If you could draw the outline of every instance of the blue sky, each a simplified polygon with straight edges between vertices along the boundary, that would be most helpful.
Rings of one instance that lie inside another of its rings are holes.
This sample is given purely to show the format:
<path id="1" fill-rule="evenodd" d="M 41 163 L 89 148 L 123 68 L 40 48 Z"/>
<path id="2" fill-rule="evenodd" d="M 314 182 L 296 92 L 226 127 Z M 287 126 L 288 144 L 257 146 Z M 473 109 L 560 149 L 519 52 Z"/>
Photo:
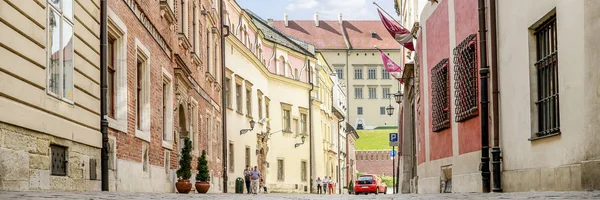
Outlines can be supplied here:
<path id="1" fill-rule="evenodd" d="M 326 20 L 337 20 L 339 12 L 343 13 L 343 19 L 348 20 L 378 20 L 379 18 L 376 8 L 378 8 L 372 2 L 376 2 L 390 14 L 397 18 L 394 8 L 394 0 L 236 0 L 241 7 L 252 11 L 265 19 L 271 18 L 277 20 L 283 20 L 284 13 L 288 13 L 288 19 L 293 20 L 312 20 L 315 12 L 319 12 L 319 19 Z"/>

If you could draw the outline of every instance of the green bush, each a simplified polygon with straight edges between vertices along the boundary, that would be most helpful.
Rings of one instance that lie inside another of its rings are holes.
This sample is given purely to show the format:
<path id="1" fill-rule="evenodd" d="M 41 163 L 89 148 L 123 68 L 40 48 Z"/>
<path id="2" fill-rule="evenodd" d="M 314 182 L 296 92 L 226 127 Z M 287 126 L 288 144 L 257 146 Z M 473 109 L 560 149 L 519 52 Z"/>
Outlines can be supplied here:
<path id="1" fill-rule="evenodd" d="M 379 126 L 375 128 L 375 130 L 390 129 L 398 129 L 398 127 L 396 126 Z"/>
<path id="2" fill-rule="evenodd" d="M 386 186 L 391 187 L 393 186 L 393 177 L 389 176 L 381 176 L 381 178 L 386 185 Z"/>
<path id="3" fill-rule="evenodd" d="M 182 153 L 180 161 L 179 160 L 180 167 L 176 172 L 178 179 L 182 180 L 186 180 L 190 178 L 191 176 L 191 164 L 192 158 L 190 154 L 191 153 L 192 143 L 190 139 L 189 138 L 185 138 L 184 142 L 184 146 L 182 150 Z"/>
<path id="4" fill-rule="evenodd" d="M 201 157 L 198 158 L 198 165 L 197 167 L 198 173 L 196 176 L 196 180 L 202 182 L 210 181 L 209 171 L 208 169 L 205 150 L 202 150 L 202 154 Z"/>

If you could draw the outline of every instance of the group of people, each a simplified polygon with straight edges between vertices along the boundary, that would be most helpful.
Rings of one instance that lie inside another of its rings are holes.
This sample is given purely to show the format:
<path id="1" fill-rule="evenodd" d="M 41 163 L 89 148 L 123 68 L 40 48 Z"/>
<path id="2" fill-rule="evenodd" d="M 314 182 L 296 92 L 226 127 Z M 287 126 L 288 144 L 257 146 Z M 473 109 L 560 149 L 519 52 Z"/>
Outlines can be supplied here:
<path id="1" fill-rule="evenodd" d="M 267 187 L 266 187 L 263 179 L 260 172 L 257 167 L 258 166 L 254 166 L 252 169 L 250 166 L 246 166 L 246 168 L 244 171 L 244 176 L 246 187 L 247 193 L 250 194 L 258 194 L 258 193 L 262 188 L 264 191 L 264 193 L 267 193 Z"/>
<path id="2" fill-rule="evenodd" d="M 333 194 L 334 192 L 334 187 L 335 183 L 333 179 L 331 179 L 331 176 L 327 177 L 326 175 L 322 181 L 319 176 L 316 181 L 317 189 L 317 194 Z M 321 191 L 322 188 L 322 193 Z"/>

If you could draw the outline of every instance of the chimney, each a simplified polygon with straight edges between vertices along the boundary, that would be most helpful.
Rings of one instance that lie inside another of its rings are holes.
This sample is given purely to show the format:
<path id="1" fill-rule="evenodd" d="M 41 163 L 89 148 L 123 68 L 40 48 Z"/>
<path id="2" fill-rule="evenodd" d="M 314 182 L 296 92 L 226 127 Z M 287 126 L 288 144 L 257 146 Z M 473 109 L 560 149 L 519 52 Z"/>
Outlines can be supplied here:
<path id="1" fill-rule="evenodd" d="M 341 25 L 343 21 L 342 18 L 342 13 L 339 13 L 338 20 Z"/>
<path id="2" fill-rule="evenodd" d="M 288 27 L 288 14 L 286 13 L 284 13 L 284 21 L 285 27 Z"/>
<path id="3" fill-rule="evenodd" d="M 273 19 L 269 18 L 268 20 L 267 18 L 268 25 L 272 27 L 273 27 Z"/>
<path id="4" fill-rule="evenodd" d="M 315 24 L 318 28 L 319 24 L 318 12 L 315 12 L 314 18 Z"/>

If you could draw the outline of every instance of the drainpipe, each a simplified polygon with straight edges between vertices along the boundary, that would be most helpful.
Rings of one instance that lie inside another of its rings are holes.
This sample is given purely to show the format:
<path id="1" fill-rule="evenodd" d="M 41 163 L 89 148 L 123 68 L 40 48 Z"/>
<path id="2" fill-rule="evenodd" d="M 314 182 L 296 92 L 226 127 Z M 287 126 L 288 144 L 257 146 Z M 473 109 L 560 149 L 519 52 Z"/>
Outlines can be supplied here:
<path id="1" fill-rule="evenodd" d="M 100 52 L 100 68 L 101 102 L 101 130 L 102 138 L 101 161 L 101 187 L 102 191 L 109 191 L 108 168 L 108 134 L 107 105 L 107 48 L 107 0 L 100 0 L 100 12 L 101 17 L 100 30 Z"/>
<path id="2" fill-rule="evenodd" d="M 491 66 L 492 74 L 491 72 L 492 86 L 492 95 L 493 125 L 493 147 L 491 151 L 492 155 L 493 181 L 493 185 L 492 192 L 502 192 L 501 177 L 501 150 L 499 146 L 499 102 L 498 97 L 499 93 L 498 86 L 498 74 L 497 70 L 498 66 L 497 61 L 497 38 L 496 27 L 497 23 L 496 20 L 497 16 L 496 9 L 496 0 L 490 0 L 490 19 L 491 51 Z"/>
<path id="3" fill-rule="evenodd" d="M 310 159 L 309 157 L 310 163 L 310 181 L 309 185 L 310 187 L 310 192 L 308 193 L 312 193 L 313 189 L 313 161 L 314 157 L 313 152 L 314 148 L 313 133 L 313 121 L 312 104 L 313 100 L 311 94 L 312 96 L 312 91 L 314 90 L 314 86 L 312 78 L 313 78 L 312 72 L 312 68 L 310 64 L 310 59 L 306 59 L 308 60 L 308 79 L 309 83 L 311 86 L 311 88 L 308 93 L 309 111 L 309 138 L 310 144 L 309 153 Z"/>
<path id="4" fill-rule="evenodd" d="M 227 161 L 228 161 L 227 156 L 227 120 L 226 116 L 227 110 L 224 101 L 226 97 L 226 92 L 221 92 L 221 100 L 222 130 L 222 135 L 223 141 L 222 139 L 223 165 L 223 173 L 222 171 L 223 179 L 223 193 L 228 193 L 228 187 L 227 182 L 228 184 Z M 225 88 L 226 73 L 225 60 L 225 37 L 229 36 L 229 31 L 228 27 L 225 27 L 223 22 L 224 16 L 224 12 L 223 7 L 224 1 L 220 0 L 219 7 L 221 18 L 220 16 L 219 22 L 221 30 L 220 34 L 221 56 L 221 67 L 222 65 L 221 72 L 221 88 Z M 227 33 L 225 35 L 223 32 L 224 27 L 227 29 Z"/>
<path id="5" fill-rule="evenodd" d="M 480 78 L 481 86 L 480 90 L 481 102 L 481 146 L 481 163 L 480 168 L 482 176 L 482 192 L 486 193 L 490 193 L 490 189 L 489 148 L 489 129 L 488 86 L 488 82 L 489 68 L 487 64 L 487 54 L 486 25 L 485 0 L 478 0 L 479 10 L 479 24 L 480 46 Z"/>

